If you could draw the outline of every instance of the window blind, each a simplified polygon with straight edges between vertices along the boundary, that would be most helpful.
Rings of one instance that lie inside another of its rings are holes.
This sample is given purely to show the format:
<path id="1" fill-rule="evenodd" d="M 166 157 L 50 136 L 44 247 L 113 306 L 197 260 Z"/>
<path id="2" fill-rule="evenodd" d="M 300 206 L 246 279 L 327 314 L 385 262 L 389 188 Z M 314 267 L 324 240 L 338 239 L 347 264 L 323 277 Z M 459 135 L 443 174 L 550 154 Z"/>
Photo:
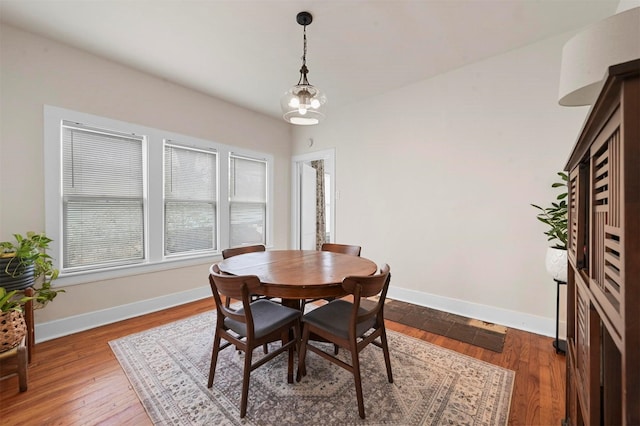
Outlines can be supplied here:
<path id="1" fill-rule="evenodd" d="M 80 268 L 87 266 L 141 262 L 145 258 L 144 235 L 144 177 L 143 136 L 127 135 L 65 122 L 62 127 L 63 151 L 63 264 L 65 268 Z"/>
<path id="2" fill-rule="evenodd" d="M 230 247 L 255 244 L 265 244 L 266 240 L 267 173 L 267 165 L 266 161 L 237 156 L 232 154 L 230 157 L 229 178 L 230 239 Z"/>
<path id="3" fill-rule="evenodd" d="M 217 153 L 205 151 L 170 144 L 166 144 L 165 149 L 164 171 L 165 175 L 164 200 L 165 255 L 171 255 L 202 250 L 211 250 L 217 248 L 217 213 L 216 209 L 217 193 Z"/>

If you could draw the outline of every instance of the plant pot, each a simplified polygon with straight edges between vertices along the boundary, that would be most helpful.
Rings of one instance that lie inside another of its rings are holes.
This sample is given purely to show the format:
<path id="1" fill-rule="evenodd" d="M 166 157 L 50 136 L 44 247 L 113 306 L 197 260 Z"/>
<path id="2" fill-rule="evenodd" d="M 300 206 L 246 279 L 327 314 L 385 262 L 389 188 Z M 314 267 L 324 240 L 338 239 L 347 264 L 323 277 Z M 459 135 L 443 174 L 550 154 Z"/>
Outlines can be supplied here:
<path id="1" fill-rule="evenodd" d="M 0 258 L 0 287 L 4 287 L 8 292 L 14 290 L 21 290 L 33 286 L 35 279 L 35 274 L 34 265 L 22 266 L 18 266 L 15 258 Z M 11 273 L 7 273 L 7 266 L 9 271 Z"/>
<path id="2" fill-rule="evenodd" d="M 546 270 L 552 277 L 555 280 L 561 281 L 567 283 L 567 271 L 568 267 L 567 262 L 567 251 L 565 250 L 548 247 L 547 251 L 545 261 Z"/>
<path id="3" fill-rule="evenodd" d="M 0 353 L 4 352 L 13 348 L 18 345 L 23 338 L 27 334 L 27 329 L 22 312 L 16 311 L 0 312 Z"/>

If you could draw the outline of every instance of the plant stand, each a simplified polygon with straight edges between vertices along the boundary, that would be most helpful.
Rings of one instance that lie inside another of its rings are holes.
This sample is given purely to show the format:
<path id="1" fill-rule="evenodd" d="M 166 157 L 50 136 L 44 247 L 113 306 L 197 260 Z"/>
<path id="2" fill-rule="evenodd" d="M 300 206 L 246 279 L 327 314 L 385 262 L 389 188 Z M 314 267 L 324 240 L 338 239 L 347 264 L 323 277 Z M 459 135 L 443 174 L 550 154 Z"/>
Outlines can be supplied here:
<path id="1" fill-rule="evenodd" d="M 9 359 L 16 356 L 16 358 L 14 370 L 4 376 L 0 377 L 1 380 L 18 375 L 19 391 L 24 393 L 28 388 L 28 353 L 26 345 L 26 338 L 23 337 L 19 345 L 7 351 L 0 353 L 0 363 L 5 359 Z"/>
<path id="2" fill-rule="evenodd" d="M 556 307 L 556 320 L 555 339 L 553 343 L 553 347 L 555 348 L 556 354 L 566 354 L 566 350 L 567 346 L 566 341 L 559 339 L 559 313 L 560 291 L 560 286 L 568 283 L 562 280 L 554 279 L 556 283 L 557 288 Z"/>

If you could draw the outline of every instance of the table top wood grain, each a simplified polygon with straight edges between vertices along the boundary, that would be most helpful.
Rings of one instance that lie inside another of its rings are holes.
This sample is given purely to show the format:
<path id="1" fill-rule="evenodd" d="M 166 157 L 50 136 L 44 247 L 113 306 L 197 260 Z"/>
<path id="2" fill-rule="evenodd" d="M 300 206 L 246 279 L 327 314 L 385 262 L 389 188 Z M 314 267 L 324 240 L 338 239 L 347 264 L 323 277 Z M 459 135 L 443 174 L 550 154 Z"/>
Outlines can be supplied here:
<path id="1" fill-rule="evenodd" d="M 362 257 L 324 251 L 304 250 L 273 250 L 269 251 L 249 253 L 231 257 L 222 261 L 218 265 L 223 272 L 235 275 L 257 275 L 262 283 L 265 296 L 292 299 L 304 299 L 334 297 L 340 297 L 344 295 L 341 284 L 344 277 L 352 275 L 368 276 L 377 272 L 377 263 Z"/>

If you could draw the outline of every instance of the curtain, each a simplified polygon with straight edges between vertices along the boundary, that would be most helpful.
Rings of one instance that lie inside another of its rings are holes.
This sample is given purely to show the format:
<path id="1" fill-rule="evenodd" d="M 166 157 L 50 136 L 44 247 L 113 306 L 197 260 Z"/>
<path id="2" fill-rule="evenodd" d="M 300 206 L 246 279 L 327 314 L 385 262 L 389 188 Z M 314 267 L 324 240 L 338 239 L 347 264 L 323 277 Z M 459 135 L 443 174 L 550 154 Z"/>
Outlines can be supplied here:
<path id="1" fill-rule="evenodd" d="M 320 250 L 322 245 L 325 241 L 326 237 L 325 189 L 324 168 L 324 160 L 316 160 L 311 161 L 311 165 L 316 171 L 316 249 Z"/>

